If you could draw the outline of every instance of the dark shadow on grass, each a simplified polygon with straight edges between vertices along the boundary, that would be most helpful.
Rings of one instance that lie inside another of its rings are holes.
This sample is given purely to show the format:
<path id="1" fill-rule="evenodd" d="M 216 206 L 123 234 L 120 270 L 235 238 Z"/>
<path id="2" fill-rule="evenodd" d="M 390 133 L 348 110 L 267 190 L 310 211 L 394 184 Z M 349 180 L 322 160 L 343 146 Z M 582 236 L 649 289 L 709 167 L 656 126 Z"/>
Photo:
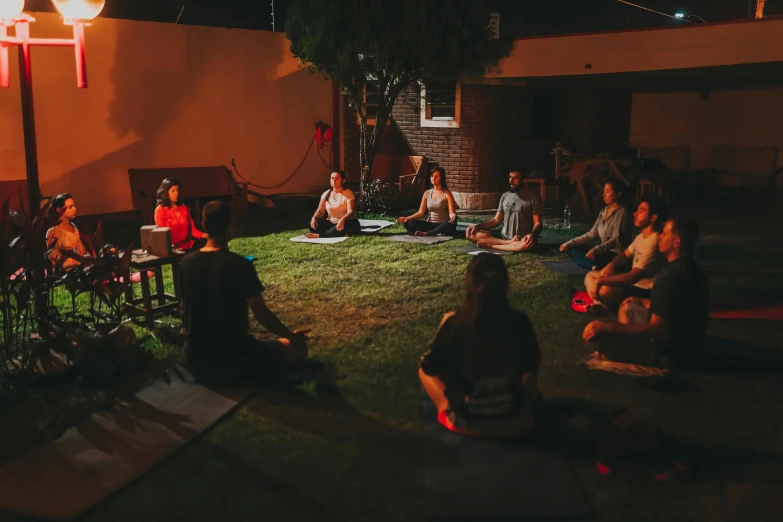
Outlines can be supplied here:
<path id="1" fill-rule="evenodd" d="M 542 433 L 534 443 L 552 449 L 560 449 L 571 458 L 593 458 L 612 469 L 648 480 L 665 481 L 678 476 L 702 480 L 754 480 L 751 468 L 758 465 L 773 465 L 779 471 L 783 463 L 783 453 L 758 451 L 744 448 L 702 445 L 668 435 L 659 428 L 636 418 L 627 409 L 578 398 L 558 398 L 544 401 L 538 415 Z M 531 444 L 530 438 L 504 440 L 505 444 Z M 775 482 L 783 482 L 783 474 L 777 473 L 772 475 Z M 757 470 L 765 479 L 770 475 Z"/>
<path id="2" fill-rule="evenodd" d="M 253 465 L 243 460 L 232 452 L 201 439 L 197 444 L 198 449 L 218 463 L 228 468 L 243 482 L 257 489 L 259 494 L 272 495 L 283 498 L 285 509 L 290 510 L 304 516 L 308 519 L 314 521 L 319 520 L 339 522 L 344 522 L 345 518 L 331 511 L 325 504 L 315 501 L 291 485 L 263 473 Z"/>
<path id="3" fill-rule="evenodd" d="M 331 387 L 317 397 L 309 393 L 271 390 L 256 393 L 244 406 L 270 420 L 295 430 L 304 432 L 339 443 L 351 442 L 373 447 L 391 454 L 414 469 L 424 467 L 424 454 L 437 455 L 444 459 L 456 458 L 455 453 L 450 449 L 410 431 L 400 430 L 376 420 L 355 409 L 336 388 Z"/>

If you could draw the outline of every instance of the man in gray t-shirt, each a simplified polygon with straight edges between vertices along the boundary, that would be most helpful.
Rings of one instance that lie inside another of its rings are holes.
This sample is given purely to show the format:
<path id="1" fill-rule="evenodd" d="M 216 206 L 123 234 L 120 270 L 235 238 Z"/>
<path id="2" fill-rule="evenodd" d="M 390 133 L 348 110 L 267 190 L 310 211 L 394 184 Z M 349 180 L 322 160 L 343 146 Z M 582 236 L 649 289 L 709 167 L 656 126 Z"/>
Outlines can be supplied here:
<path id="1" fill-rule="evenodd" d="M 466 238 L 474 242 L 480 247 L 504 251 L 517 252 L 527 251 L 534 247 L 537 238 L 542 229 L 543 202 L 539 197 L 521 185 L 522 178 L 519 171 L 515 170 L 510 172 L 509 177 L 510 190 L 502 195 L 496 215 L 491 219 L 483 223 L 471 226 L 467 229 Z M 502 223 L 500 234 L 496 235 L 488 230 Z"/>

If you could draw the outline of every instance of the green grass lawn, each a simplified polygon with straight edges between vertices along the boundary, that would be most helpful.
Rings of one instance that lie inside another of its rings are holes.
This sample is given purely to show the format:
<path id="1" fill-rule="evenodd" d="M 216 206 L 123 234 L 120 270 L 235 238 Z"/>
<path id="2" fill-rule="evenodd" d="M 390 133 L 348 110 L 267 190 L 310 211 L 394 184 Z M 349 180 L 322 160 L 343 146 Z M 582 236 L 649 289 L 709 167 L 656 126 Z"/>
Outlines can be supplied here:
<path id="1" fill-rule="evenodd" d="M 459 239 L 431 246 L 388 242 L 381 236 L 356 237 L 334 245 L 299 244 L 288 241 L 302 229 L 260 237 L 235 239 L 230 246 L 235 253 L 258 256 L 255 266 L 266 289 L 265 300 L 290 328 L 312 328 L 311 355 L 336 367 L 338 393 L 324 393 L 314 386 L 304 386 L 301 393 L 258 391 L 205 436 L 174 455 L 154 471 L 89 512 L 83 520 L 249 520 L 402 521 L 423 519 L 423 448 L 420 437 L 417 361 L 435 334 L 441 315 L 455 308 L 462 299 L 465 269 L 471 257 L 450 252 L 449 248 L 467 243 Z M 571 312 L 566 305 L 570 286 L 581 284 L 579 278 L 566 278 L 543 267 L 538 261 L 564 257 L 553 250 L 505 257 L 510 272 L 512 305 L 527 313 L 536 328 L 543 359 L 539 386 L 547 399 L 577 399 L 585 408 L 604 411 L 624 407 L 681 442 L 702 447 L 700 455 L 712 464 L 683 478 L 663 483 L 653 482 L 650 468 L 620 467 L 610 476 L 598 475 L 594 457 L 574 458 L 578 477 L 602 521 L 731 520 L 748 495 L 780 482 L 780 464 L 769 456 L 783 450 L 780 434 L 783 386 L 778 376 L 738 375 L 687 375 L 700 391 L 670 395 L 641 389 L 633 379 L 584 370 L 576 364 L 592 349 L 581 340 L 581 330 L 590 318 Z M 56 436 L 89 412 L 112 400 L 117 390 L 102 391 L 75 377 L 41 389 L 29 387 L 2 401 L 12 407 L 0 410 L 4 435 L 0 461 L 7 460 L 43 438 Z M 755 347 L 777 348 L 783 328 L 776 324 L 717 323 L 710 326 L 712 335 L 743 341 Z M 743 262 L 719 251 L 711 285 L 720 295 L 730 294 Z M 179 358 L 179 349 L 139 327 L 140 344 L 156 356 L 155 370 L 171 364 Z M 763 270 L 745 277 L 764 289 L 781 282 Z M 131 390 L 144 382 L 139 379 L 117 385 Z M 402 233 L 402 226 L 396 225 L 383 234 Z M 256 324 L 254 333 L 265 335 Z"/>

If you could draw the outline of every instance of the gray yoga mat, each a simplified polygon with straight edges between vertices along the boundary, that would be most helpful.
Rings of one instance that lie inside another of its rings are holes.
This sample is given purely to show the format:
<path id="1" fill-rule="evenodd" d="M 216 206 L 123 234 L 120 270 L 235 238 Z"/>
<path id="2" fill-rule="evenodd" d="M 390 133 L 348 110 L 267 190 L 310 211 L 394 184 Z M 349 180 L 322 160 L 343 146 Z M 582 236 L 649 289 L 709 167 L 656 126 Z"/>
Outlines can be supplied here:
<path id="1" fill-rule="evenodd" d="M 394 224 L 393 222 L 386 220 L 380 220 L 360 219 L 359 222 L 360 222 L 361 232 L 366 234 L 369 233 L 377 232 Z"/>
<path id="2" fill-rule="evenodd" d="M 450 451 L 441 453 L 457 456 L 443 458 L 430 451 L 426 454 L 425 483 L 425 508 L 428 519 L 460 521 L 517 520 L 523 521 L 584 520 L 592 518 L 592 510 L 580 488 L 568 459 L 559 451 L 467 437 L 448 431 L 437 420 L 437 411 L 431 400 L 422 393 L 423 436 Z"/>
<path id="3" fill-rule="evenodd" d="M 462 246 L 450 248 L 451 251 L 458 253 L 474 255 L 484 252 L 492 254 L 505 256 L 513 254 L 513 252 L 506 252 L 476 247 L 475 245 L 465 245 Z"/>
<path id="4" fill-rule="evenodd" d="M 0 510 L 37 520 L 71 520 L 151 469 L 172 453 L 200 434 L 232 409 L 245 397 L 247 392 L 218 393 L 195 383 L 183 368 L 168 373 L 166 378 L 151 385 L 129 399 L 118 403 L 108 410 L 95 413 L 57 439 L 36 447 L 0 468 Z"/>
<path id="5" fill-rule="evenodd" d="M 402 235 L 394 235 L 386 238 L 387 240 L 396 242 L 409 243 L 413 243 L 429 245 L 447 241 L 453 239 L 451 236 L 424 236 Z"/>
<path id="6" fill-rule="evenodd" d="M 590 272 L 586 269 L 577 265 L 571 261 L 541 261 L 541 264 L 546 267 L 563 275 L 574 276 L 585 275 Z"/>

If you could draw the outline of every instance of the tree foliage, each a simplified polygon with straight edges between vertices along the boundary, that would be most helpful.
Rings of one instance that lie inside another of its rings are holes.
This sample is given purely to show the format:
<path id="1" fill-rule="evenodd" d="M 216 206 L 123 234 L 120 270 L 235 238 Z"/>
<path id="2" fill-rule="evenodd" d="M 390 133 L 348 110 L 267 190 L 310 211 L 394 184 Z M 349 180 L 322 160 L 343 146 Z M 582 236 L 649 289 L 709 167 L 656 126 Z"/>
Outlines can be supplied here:
<path id="1" fill-rule="evenodd" d="M 399 94 L 412 84 L 420 83 L 426 86 L 435 81 L 456 81 L 464 76 L 483 75 L 486 69 L 509 52 L 510 42 L 490 39 L 490 11 L 485 1 L 477 0 L 293 0 L 289 8 L 286 27 L 292 53 L 315 72 L 338 82 L 349 104 L 358 114 L 360 131 L 360 163 L 363 168 L 363 184 L 372 161 L 373 153 Z M 374 126 L 368 132 L 368 117 L 364 94 L 368 79 L 377 80 L 380 94 Z"/>

